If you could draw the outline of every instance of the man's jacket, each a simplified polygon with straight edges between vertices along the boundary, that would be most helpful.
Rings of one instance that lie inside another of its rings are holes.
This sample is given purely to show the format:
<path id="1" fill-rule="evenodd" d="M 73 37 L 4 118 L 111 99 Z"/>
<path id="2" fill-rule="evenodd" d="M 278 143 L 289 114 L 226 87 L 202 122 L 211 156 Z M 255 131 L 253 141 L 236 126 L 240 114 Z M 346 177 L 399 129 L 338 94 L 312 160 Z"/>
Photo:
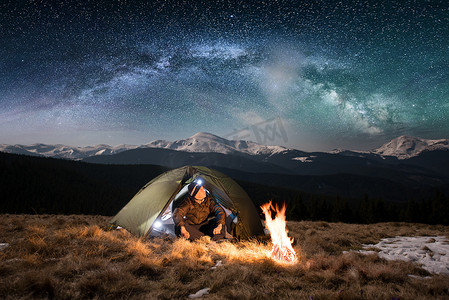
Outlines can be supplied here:
<path id="1" fill-rule="evenodd" d="M 191 196 L 187 196 L 182 204 L 174 210 L 173 215 L 173 219 L 176 226 L 184 226 L 186 222 L 189 224 L 200 224 L 206 221 L 209 216 L 215 216 L 218 224 L 222 224 L 224 227 L 226 217 L 225 213 L 222 207 L 213 199 L 207 196 L 201 204 L 198 204 Z"/>

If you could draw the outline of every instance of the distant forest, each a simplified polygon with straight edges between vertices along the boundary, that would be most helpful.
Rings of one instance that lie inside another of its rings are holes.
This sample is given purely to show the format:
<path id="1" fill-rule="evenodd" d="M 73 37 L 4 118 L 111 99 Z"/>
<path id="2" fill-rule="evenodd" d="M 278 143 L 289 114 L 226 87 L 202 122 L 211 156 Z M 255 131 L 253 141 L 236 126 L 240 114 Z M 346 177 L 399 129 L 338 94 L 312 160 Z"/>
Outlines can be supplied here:
<path id="1" fill-rule="evenodd" d="M 9 154 L 0 152 L 0 213 L 25 214 L 84 214 L 114 216 L 148 181 L 170 169 L 153 165 L 102 165 L 66 160 Z M 372 223 L 394 221 L 449 225 L 449 197 L 444 192 L 436 190 L 426 200 L 418 201 L 411 199 L 407 202 L 387 202 L 380 198 L 371 198 L 368 194 L 361 199 L 349 199 L 334 195 L 318 195 L 296 190 L 269 186 L 245 181 L 237 180 L 249 195 L 257 207 L 271 200 L 280 205 L 287 204 L 287 220 L 316 220 L 353 223 Z"/>

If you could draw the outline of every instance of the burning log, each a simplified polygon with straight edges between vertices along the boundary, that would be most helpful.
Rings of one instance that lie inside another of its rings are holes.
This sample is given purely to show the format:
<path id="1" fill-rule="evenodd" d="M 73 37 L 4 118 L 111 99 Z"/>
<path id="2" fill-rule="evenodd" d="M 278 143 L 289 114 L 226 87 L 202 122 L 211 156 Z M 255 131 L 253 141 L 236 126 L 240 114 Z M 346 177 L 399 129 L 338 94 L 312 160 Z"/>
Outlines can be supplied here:
<path id="1" fill-rule="evenodd" d="M 285 203 L 280 210 L 277 204 L 274 208 L 271 201 L 261 206 L 261 208 L 264 213 L 266 219 L 265 224 L 266 228 L 270 231 L 271 238 L 273 245 L 271 252 L 271 257 L 274 259 L 290 263 L 294 263 L 298 262 L 297 256 L 292 246 L 293 240 L 288 237 L 288 231 L 286 227 L 286 218 L 285 214 L 286 208 Z M 275 219 L 272 219 L 271 211 L 276 211 Z"/>
<path id="2" fill-rule="evenodd" d="M 273 245 L 273 248 L 271 252 L 271 257 L 275 259 L 293 263 L 297 262 L 297 258 L 296 254 L 294 250 L 287 247 L 285 247 L 277 245 Z"/>

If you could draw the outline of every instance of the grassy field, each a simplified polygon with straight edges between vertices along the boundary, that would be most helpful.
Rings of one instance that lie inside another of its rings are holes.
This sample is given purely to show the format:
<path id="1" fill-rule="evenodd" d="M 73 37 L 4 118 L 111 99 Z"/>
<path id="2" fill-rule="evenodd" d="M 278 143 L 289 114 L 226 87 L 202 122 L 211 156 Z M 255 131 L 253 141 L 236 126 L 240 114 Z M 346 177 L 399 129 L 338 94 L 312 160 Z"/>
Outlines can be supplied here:
<path id="1" fill-rule="evenodd" d="M 205 299 L 449 299 L 449 276 L 432 275 L 415 264 L 397 261 L 386 261 L 374 255 L 362 255 L 354 252 L 342 253 L 351 249 L 361 249 L 362 244 L 377 243 L 381 238 L 399 236 L 449 235 L 449 227 L 399 223 L 385 223 L 370 225 L 359 225 L 319 222 L 289 222 L 288 227 L 296 242 L 294 248 L 301 262 L 295 265 L 285 265 L 274 261 L 267 256 L 272 244 L 261 244 L 255 241 L 235 243 L 214 243 L 206 239 L 191 243 L 183 239 L 161 238 L 139 239 L 122 230 L 109 232 L 105 229 L 110 218 L 101 216 L 23 215 L 0 215 L 0 242 L 9 244 L 0 254 L 0 299 L 32 298 L 79 299 L 83 298 L 108 299 L 184 299 L 202 289 L 211 288 Z M 408 275 L 427 276 L 431 278 L 416 278 Z M 223 265 L 214 268 L 220 260 Z"/>

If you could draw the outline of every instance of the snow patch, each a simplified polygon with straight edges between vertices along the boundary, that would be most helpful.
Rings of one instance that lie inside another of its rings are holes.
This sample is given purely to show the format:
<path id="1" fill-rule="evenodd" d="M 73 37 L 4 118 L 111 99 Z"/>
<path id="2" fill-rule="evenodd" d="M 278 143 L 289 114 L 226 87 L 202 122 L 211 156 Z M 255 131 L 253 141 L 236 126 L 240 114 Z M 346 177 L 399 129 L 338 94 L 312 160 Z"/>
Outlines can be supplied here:
<path id="1" fill-rule="evenodd" d="M 316 156 L 308 156 L 304 157 L 296 157 L 291 159 L 294 160 L 301 161 L 303 163 L 309 163 L 313 162 L 313 158 L 316 158 Z"/>
<path id="2" fill-rule="evenodd" d="M 99 151 L 94 154 L 96 155 L 100 155 L 104 154 L 105 150 L 106 149 L 101 149 L 103 150 L 99 150 Z"/>
<path id="3" fill-rule="evenodd" d="M 205 295 L 209 294 L 210 288 L 205 288 L 200 290 L 194 294 L 191 294 L 187 297 L 190 298 L 199 298 Z"/>
<path id="4" fill-rule="evenodd" d="M 218 260 L 215 266 L 211 267 L 211 269 L 217 269 L 219 267 L 223 266 L 222 260 Z"/>
<path id="5" fill-rule="evenodd" d="M 8 247 L 9 247 L 9 244 L 7 243 L 0 243 L 0 251 L 2 251 Z"/>
<path id="6" fill-rule="evenodd" d="M 363 245 L 363 248 L 368 249 L 378 248 L 381 251 L 377 253 L 381 258 L 388 260 L 400 260 L 414 262 L 422 265 L 423 269 L 424 269 L 431 273 L 449 275 L 449 240 L 444 236 L 431 236 L 409 237 L 402 237 L 389 238 L 385 238 L 376 244 Z M 372 254 L 377 252 L 365 250 L 361 250 L 357 252 L 364 254 Z"/>

